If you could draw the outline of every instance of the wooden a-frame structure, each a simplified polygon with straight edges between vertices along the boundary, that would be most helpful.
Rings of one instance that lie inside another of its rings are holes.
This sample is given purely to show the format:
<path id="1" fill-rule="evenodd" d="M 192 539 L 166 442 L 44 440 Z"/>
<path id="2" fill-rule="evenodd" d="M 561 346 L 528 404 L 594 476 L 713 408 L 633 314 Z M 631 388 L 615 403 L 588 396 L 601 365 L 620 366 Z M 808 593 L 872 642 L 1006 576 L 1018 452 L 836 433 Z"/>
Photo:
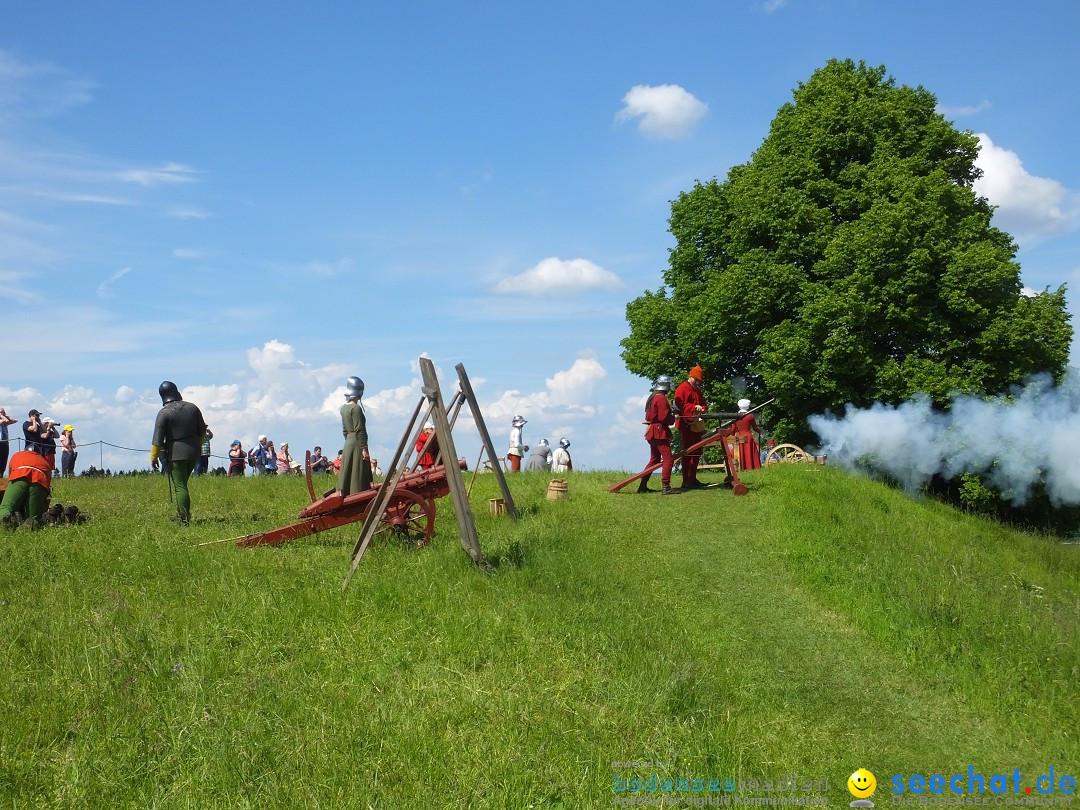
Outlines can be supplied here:
<path id="1" fill-rule="evenodd" d="M 458 526 L 460 544 L 476 565 L 483 565 L 484 561 L 452 434 L 452 429 L 464 404 L 468 404 L 488 458 L 501 490 L 507 514 L 516 520 L 518 513 L 467 374 L 462 364 L 456 364 L 459 386 L 448 408 L 444 402 L 433 362 L 429 358 L 419 357 L 419 363 L 423 382 L 420 399 L 366 517 L 358 540 L 353 549 L 351 566 L 342 586 L 343 590 L 347 587 L 386 512 L 392 496 L 401 478 L 410 468 L 406 461 L 419 439 L 423 426 L 429 418 L 434 422 L 435 436 L 443 463 Z"/>

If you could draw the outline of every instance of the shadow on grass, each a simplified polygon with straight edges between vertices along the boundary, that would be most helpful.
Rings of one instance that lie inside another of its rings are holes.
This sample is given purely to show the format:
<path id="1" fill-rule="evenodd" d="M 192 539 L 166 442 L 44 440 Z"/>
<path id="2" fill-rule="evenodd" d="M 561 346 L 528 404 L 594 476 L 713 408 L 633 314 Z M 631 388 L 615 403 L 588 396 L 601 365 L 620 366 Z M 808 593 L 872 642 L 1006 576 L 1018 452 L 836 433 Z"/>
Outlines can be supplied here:
<path id="1" fill-rule="evenodd" d="M 485 554 L 485 560 L 487 568 L 493 571 L 498 571 L 504 564 L 516 569 L 520 569 L 524 567 L 527 561 L 527 554 L 523 545 L 518 540 L 512 540 L 505 551 L 492 554 Z"/>

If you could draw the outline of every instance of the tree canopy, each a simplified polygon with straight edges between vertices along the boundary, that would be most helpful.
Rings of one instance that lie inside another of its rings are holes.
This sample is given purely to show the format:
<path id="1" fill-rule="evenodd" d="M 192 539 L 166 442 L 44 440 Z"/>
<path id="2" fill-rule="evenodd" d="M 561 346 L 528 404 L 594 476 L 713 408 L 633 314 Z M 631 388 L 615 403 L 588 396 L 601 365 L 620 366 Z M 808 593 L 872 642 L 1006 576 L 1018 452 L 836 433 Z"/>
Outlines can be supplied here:
<path id="1" fill-rule="evenodd" d="M 744 393 L 756 401 L 776 397 L 767 415 L 779 438 L 806 439 L 806 417 L 852 404 L 899 403 L 922 391 L 944 406 L 953 392 L 997 393 L 1037 372 L 1064 373 L 1072 334 L 1063 288 L 1024 295 L 1012 236 L 991 225 L 992 205 L 974 192 L 978 138 L 958 130 L 937 111 L 935 95 L 920 87 L 897 86 L 882 68 L 833 59 L 794 90 L 793 101 L 780 108 L 766 138 L 749 163 L 732 167 L 724 181 L 699 182 L 672 202 L 670 229 L 676 240 L 660 289 L 646 292 L 626 306 L 630 333 L 621 343 L 627 369 L 639 375 L 680 374 L 697 363 L 706 370 L 709 391 L 720 407 Z"/>

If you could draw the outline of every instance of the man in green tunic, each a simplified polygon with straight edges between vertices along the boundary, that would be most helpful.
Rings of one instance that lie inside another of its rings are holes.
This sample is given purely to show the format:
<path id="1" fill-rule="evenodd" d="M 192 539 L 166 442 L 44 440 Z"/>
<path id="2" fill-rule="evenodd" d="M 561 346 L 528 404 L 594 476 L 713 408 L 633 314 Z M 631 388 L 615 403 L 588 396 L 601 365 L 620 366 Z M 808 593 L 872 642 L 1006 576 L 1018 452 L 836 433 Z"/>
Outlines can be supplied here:
<path id="1" fill-rule="evenodd" d="M 359 401 L 364 391 L 364 383 L 358 376 L 351 376 L 347 381 L 345 397 L 346 403 L 340 407 L 343 435 L 345 439 L 338 482 L 340 493 L 345 496 L 370 489 L 372 481 L 365 414 Z"/>

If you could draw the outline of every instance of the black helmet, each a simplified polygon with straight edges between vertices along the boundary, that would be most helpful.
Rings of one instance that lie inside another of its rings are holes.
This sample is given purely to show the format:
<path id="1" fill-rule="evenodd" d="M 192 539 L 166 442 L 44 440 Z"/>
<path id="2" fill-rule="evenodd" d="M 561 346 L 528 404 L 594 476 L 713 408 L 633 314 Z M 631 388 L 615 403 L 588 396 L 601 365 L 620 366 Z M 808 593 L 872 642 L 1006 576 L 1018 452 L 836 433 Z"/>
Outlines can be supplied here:
<path id="1" fill-rule="evenodd" d="M 159 393 L 163 405 L 173 402 L 182 400 L 182 397 L 175 384 L 170 381 L 163 381 L 159 387 Z"/>

